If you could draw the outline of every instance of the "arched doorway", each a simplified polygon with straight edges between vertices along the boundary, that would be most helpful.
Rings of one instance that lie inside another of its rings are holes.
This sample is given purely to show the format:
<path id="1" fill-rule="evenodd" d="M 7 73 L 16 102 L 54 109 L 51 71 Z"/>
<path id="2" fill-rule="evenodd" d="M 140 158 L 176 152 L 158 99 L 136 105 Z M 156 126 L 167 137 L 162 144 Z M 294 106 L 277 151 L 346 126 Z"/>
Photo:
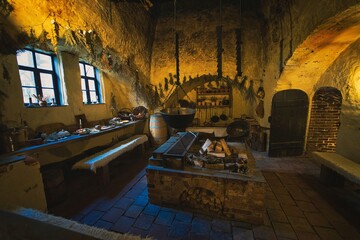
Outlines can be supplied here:
<path id="1" fill-rule="evenodd" d="M 308 133 L 307 146 L 307 152 L 317 151 L 326 152 L 335 152 L 336 146 L 336 142 L 339 129 L 340 125 L 340 116 L 342 101 L 342 96 L 340 91 L 334 88 L 330 87 L 323 87 L 318 89 L 313 97 L 312 102 L 312 106 Z"/>
<path id="2" fill-rule="evenodd" d="M 309 102 L 306 93 L 300 90 L 285 90 L 279 92 L 274 95 L 272 102 L 271 118 L 270 133 L 269 154 L 270 157 L 292 156 L 302 155 L 304 148 L 305 135 L 306 129 L 308 110 L 308 104 Z"/>

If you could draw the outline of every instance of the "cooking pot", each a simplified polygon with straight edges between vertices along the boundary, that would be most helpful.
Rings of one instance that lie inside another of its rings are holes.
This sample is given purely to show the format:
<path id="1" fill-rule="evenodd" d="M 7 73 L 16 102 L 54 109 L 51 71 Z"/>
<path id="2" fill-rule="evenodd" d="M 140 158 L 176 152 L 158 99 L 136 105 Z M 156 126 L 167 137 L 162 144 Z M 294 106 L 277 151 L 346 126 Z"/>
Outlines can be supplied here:
<path id="1" fill-rule="evenodd" d="M 177 129 L 183 129 L 189 126 L 192 122 L 194 118 L 195 114 L 195 109 L 189 108 L 183 108 L 179 107 L 177 108 L 167 108 L 160 111 L 161 114 L 166 123 L 171 127 Z"/>
<path id="2" fill-rule="evenodd" d="M 228 116 L 226 114 L 223 113 L 220 115 L 220 119 L 224 121 L 228 120 Z"/>
<path id="3" fill-rule="evenodd" d="M 215 115 L 210 118 L 211 122 L 215 123 L 219 121 L 221 119 L 216 115 Z"/>

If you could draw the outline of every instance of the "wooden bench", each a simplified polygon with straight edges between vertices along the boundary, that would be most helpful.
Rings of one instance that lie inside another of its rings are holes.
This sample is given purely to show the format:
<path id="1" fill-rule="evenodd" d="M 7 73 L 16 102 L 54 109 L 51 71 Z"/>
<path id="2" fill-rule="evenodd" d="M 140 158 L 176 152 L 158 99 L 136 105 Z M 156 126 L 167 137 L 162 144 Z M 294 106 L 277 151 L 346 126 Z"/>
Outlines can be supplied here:
<path id="1" fill-rule="evenodd" d="M 144 144 L 148 141 L 148 137 L 145 135 L 135 135 L 125 140 L 121 141 L 114 145 L 109 148 L 102 151 L 98 152 L 79 161 L 72 166 L 72 170 L 79 169 L 84 169 L 92 171 L 98 176 L 99 181 L 103 184 L 107 184 L 110 180 L 109 169 L 108 164 L 113 160 L 117 158 L 124 153 L 132 150 L 136 147 L 142 145 L 144 148 Z"/>
<path id="2" fill-rule="evenodd" d="M 320 152 L 313 152 L 313 156 L 315 160 L 319 162 L 321 165 L 320 180 L 324 183 L 328 185 L 336 186 L 341 187 L 344 185 L 344 177 L 348 180 L 360 185 L 360 163 L 353 161 L 342 156 L 336 153 Z"/>

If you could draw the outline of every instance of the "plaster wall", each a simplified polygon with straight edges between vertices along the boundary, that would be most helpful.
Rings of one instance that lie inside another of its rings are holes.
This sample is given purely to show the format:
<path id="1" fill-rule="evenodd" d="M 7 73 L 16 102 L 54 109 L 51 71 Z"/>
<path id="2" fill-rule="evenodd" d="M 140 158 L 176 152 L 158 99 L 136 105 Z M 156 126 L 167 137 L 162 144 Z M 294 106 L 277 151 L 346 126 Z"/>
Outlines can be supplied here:
<path id="1" fill-rule="evenodd" d="M 360 136 L 360 70 L 359 66 L 360 64 L 360 40 L 357 40 L 343 53 L 339 57 L 322 76 L 321 78 L 314 87 L 315 90 L 323 86 L 330 86 L 340 90 L 343 98 L 341 109 L 340 122 L 341 123 L 337 139 L 336 152 L 357 162 L 360 163 L 360 155 L 359 157 L 360 146 L 359 142 Z"/>
<path id="2" fill-rule="evenodd" d="M 1 194 L 0 203 L 0 208 L 5 209 L 9 209 L 21 206 L 29 208 L 33 208 L 42 211 L 47 211 L 47 205 L 45 197 L 44 188 L 40 171 L 40 166 L 39 162 L 27 163 L 23 161 L 19 161 L 13 164 L 5 165 L 0 166 L 0 190 Z"/>

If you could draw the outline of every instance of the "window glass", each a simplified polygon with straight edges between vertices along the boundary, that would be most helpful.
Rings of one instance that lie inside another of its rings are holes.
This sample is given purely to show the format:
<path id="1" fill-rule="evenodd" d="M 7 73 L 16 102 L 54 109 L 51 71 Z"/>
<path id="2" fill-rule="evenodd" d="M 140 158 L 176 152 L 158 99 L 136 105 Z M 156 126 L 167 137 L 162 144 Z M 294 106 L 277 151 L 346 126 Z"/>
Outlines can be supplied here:
<path id="1" fill-rule="evenodd" d="M 90 92 L 90 98 L 92 103 L 96 103 L 97 101 L 96 92 Z"/>
<path id="2" fill-rule="evenodd" d="M 95 91 L 96 90 L 95 87 L 95 81 L 93 80 L 89 80 L 88 82 L 89 86 L 89 90 L 91 90 Z"/>
<path id="3" fill-rule="evenodd" d="M 54 90 L 52 89 L 43 89 L 43 95 L 46 99 L 47 102 L 51 102 L 51 99 L 54 98 L 55 98 Z"/>
<path id="4" fill-rule="evenodd" d="M 34 73 L 31 71 L 23 70 L 19 70 L 20 77 L 22 86 L 36 86 L 35 82 Z"/>
<path id="5" fill-rule="evenodd" d="M 87 96 L 86 91 L 82 91 L 83 101 L 83 103 L 87 103 Z"/>
<path id="6" fill-rule="evenodd" d="M 95 67 L 85 64 L 86 74 L 87 77 L 95 77 L 94 68 Z"/>
<path id="7" fill-rule="evenodd" d="M 81 78 L 81 84 L 82 90 L 85 90 L 86 92 L 86 86 L 85 79 L 83 78 Z"/>
<path id="8" fill-rule="evenodd" d="M 84 65 L 85 64 L 79 63 L 80 73 L 81 76 L 85 76 Z"/>
<path id="9" fill-rule="evenodd" d="M 36 99 L 32 96 L 35 95 L 36 95 L 36 89 L 34 88 L 24 88 L 22 89 L 23 93 L 23 102 L 29 104 L 27 103 L 31 103 L 30 102 L 29 98 L 31 98 L 34 103 L 34 99 Z"/>
<path id="10" fill-rule="evenodd" d="M 40 75 L 41 83 L 42 87 L 47 88 L 53 88 L 53 81 L 52 74 L 42 73 L 40 73 Z"/>
<path id="11" fill-rule="evenodd" d="M 81 85 L 83 98 L 83 102 L 86 104 L 90 104 L 101 103 L 101 87 L 99 79 L 98 80 L 97 68 L 87 63 L 83 62 L 79 62 L 80 71 L 81 75 Z"/>
<path id="12" fill-rule="evenodd" d="M 47 70 L 52 70 L 52 65 L 51 56 L 39 53 L 35 53 L 36 58 L 37 68 Z"/>
<path id="13" fill-rule="evenodd" d="M 32 52 L 28 50 L 24 50 L 17 53 L 17 59 L 18 65 L 32 67 L 34 67 L 33 57 Z"/>

